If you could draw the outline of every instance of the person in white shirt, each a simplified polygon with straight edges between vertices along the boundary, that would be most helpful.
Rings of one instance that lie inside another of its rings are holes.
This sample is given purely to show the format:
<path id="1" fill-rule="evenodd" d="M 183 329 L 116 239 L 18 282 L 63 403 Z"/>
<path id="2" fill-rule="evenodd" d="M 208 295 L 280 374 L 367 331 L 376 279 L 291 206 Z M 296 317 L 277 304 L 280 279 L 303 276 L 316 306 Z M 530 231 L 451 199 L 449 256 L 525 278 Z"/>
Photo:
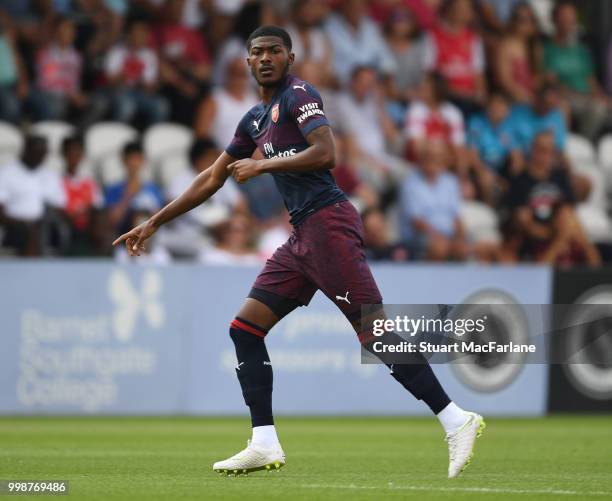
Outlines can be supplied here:
<path id="1" fill-rule="evenodd" d="M 175 221 L 160 235 L 160 243 L 174 254 L 184 257 L 195 257 L 203 248 L 212 246 L 210 230 L 221 222 L 228 220 L 234 212 L 243 213 L 249 212 L 247 202 L 233 180 L 229 179 L 217 193 L 204 203 Z M 171 200 L 178 198 L 193 181 L 196 176 L 211 165 L 218 155 L 218 149 L 212 140 L 200 139 L 195 141 L 190 150 L 189 157 L 191 168 L 180 173 L 174 177 L 165 192 L 165 198 Z"/>
<path id="2" fill-rule="evenodd" d="M 18 255 L 29 256 L 40 255 L 42 243 L 42 222 L 49 208 L 63 209 L 65 205 L 66 198 L 59 173 L 44 165 L 44 160 L 47 154 L 47 144 L 45 139 L 37 136 L 27 136 L 25 140 L 22 158 L 0 168 L 0 225 L 4 227 L 4 245 L 13 249 Z"/>
<path id="3" fill-rule="evenodd" d="M 233 138 L 236 125 L 249 110 L 259 102 L 250 82 L 250 74 L 244 57 L 235 57 L 228 62 L 223 85 L 214 88 L 209 96 L 199 105 L 194 126 L 197 137 L 211 137 L 219 147 L 226 147 Z"/>
<path id="4" fill-rule="evenodd" d="M 143 116 L 148 124 L 162 121 L 168 116 L 169 108 L 167 101 L 161 96 L 156 93 L 158 85 L 158 59 L 156 54 L 149 46 L 150 33 L 147 24 L 141 21 L 135 21 L 129 26 L 127 43 L 113 47 L 109 52 L 105 62 L 105 70 L 108 81 L 112 88 L 112 109 L 113 119 L 124 122 L 131 122 L 138 115 Z"/>
<path id="5" fill-rule="evenodd" d="M 347 151 L 350 163 L 356 166 L 360 180 L 372 186 L 380 195 L 404 177 L 409 172 L 409 165 L 398 156 L 392 154 L 394 150 L 401 149 L 402 138 L 386 111 L 377 72 L 371 67 L 361 66 L 354 69 L 349 91 L 342 93 L 338 99 L 338 107 L 340 127 L 346 135 Z"/>
<path id="6" fill-rule="evenodd" d="M 392 75 L 397 69 L 395 60 L 380 31 L 375 22 L 368 18 L 366 10 L 367 6 L 365 0 L 346 0 L 341 3 L 341 14 L 335 14 L 330 16 L 325 25 L 325 29 L 330 40 L 334 54 L 334 72 L 342 84 L 348 84 L 355 68 L 359 66 L 373 66 L 381 75 Z"/>

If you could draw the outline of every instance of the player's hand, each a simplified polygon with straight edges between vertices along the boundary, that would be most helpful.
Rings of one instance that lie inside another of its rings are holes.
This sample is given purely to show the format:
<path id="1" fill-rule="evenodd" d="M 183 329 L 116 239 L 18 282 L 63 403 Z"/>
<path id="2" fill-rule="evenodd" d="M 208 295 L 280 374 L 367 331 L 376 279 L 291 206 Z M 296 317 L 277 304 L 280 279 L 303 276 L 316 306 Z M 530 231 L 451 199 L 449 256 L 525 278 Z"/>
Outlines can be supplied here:
<path id="1" fill-rule="evenodd" d="M 234 161 L 226 167 L 237 183 L 243 183 L 251 178 L 261 174 L 261 160 L 257 160 L 250 158 Z"/>
<path id="2" fill-rule="evenodd" d="M 139 256 L 141 252 L 146 250 L 145 243 L 157 230 L 157 227 L 149 219 L 137 226 L 127 233 L 123 234 L 113 242 L 113 247 L 125 241 L 125 243 L 129 256 Z"/>

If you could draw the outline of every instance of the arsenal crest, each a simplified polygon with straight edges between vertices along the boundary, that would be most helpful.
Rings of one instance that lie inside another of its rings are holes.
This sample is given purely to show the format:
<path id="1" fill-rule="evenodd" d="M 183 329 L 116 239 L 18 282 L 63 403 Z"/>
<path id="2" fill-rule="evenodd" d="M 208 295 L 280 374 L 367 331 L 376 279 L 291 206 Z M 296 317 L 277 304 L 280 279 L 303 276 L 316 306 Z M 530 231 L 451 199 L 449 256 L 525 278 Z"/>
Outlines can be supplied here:
<path id="1" fill-rule="evenodd" d="M 271 112 L 271 118 L 274 123 L 277 123 L 279 116 L 279 105 L 278 103 L 274 105 Z"/>

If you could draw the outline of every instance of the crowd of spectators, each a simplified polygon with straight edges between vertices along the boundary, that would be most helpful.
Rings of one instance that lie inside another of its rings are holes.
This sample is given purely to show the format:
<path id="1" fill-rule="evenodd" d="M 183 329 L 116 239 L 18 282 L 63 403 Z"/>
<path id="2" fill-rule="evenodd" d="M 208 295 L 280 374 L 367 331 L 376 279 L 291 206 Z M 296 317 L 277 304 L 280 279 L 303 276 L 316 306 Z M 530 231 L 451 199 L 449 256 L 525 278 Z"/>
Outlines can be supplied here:
<path id="1" fill-rule="evenodd" d="M 568 132 L 578 133 L 594 143 L 612 128 L 612 40 L 606 59 L 599 62 L 583 37 L 579 3 L 563 0 L 291 0 L 4 0 L 0 2 L 0 120 L 20 126 L 25 139 L 21 155 L 0 167 L 0 253 L 24 256 L 57 255 L 84 256 L 114 254 L 118 260 L 128 260 L 127 254 L 110 246 L 113 239 L 178 195 L 227 146 L 242 115 L 258 101 L 257 89 L 246 64 L 245 37 L 260 24 L 276 24 L 285 27 L 292 37 L 295 60 L 293 72 L 318 87 L 337 140 L 336 180 L 362 213 L 368 255 L 371 260 L 516 262 L 522 260 L 563 265 L 598 265 L 609 258 L 609 248 L 591 241 L 575 210 L 595 189 L 565 153 Z M 250 264 L 264 261 L 291 232 L 286 211 L 269 175 L 238 186 L 231 179 L 210 201 L 159 231 L 141 262 L 165 263 L 182 257 L 215 264 Z M 192 128 L 195 139 L 188 152 L 189 167 L 163 183 L 145 173 L 150 162 L 140 141 L 128 141 L 121 151 L 122 181 L 105 185 L 87 167 L 84 137 L 88 127 L 101 121 L 122 121 L 141 131 L 159 122 L 176 122 Z M 79 133 L 65 137 L 61 145 L 62 172 L 45 165 L 48 147 L 44 138 L 29 132 L 30 125 L 48 119 L 71 123 Z M 472 238 L 461 210 L 470 201 L 494 213 L 500 237 Z"/>

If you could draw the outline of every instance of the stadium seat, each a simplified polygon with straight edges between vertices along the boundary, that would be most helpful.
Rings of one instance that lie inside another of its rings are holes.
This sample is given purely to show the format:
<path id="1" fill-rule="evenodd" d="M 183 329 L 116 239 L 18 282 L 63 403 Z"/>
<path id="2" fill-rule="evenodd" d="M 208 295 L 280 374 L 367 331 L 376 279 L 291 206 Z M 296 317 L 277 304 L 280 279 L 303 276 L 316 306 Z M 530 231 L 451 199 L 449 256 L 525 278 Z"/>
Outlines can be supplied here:
<path id="1" fill-rule="evenodd" d="M 0 165 L 5 163 L 19 156 L 23 143 L 23 137 L 19 129 L 15 126 L 7 122 L 0 122 Z"/>
<path id="2" fill-rule="evenodd" d="M 75 133 L 75 128 L 71 125 L 67 123 L 59 121 L 44 121 L 34 124 L 31 128 L 31 133 L 42 136 L 47 139 L 50 154 L 56 155 L 60 154 L 61 144 L 64 139 L 65 138 Z"/>
<path id="3" fill-rule="evenodd" d="M 100 183 L 104 186 L 108 186 L 122 181 L 125 177 L 125 172 L 120 153 L 116 152 L 99 159 L 96 163 L 96 175 Z M 149 164 L 145 163 L 142 172 L 142 179 L 148 181 L 152 179 L 151 170 Z"/>
<path id="4" fill-rule="evenodd" d="M 605 173 L 599 167 L 596 163 L 592 163 L 584 161 L 574 163 L 572 168 L 575 173 L 588 177 L 591 182 L 592 188 L 588 200 L 585 201 L 584 204 L 599 208 L 605 212 L 607 208 Z"/>
<path id="5" fill-rule="evenodd" d="M 128 142 L 137 139 L 138 135 L 137 131 L 128 125 L 117 122 L 102 122 L 92 126 L 87 130 L 85 138 L 86 152 L 87 156 L 93 160 L 100 160 L 105 156 L 119 152 L 124 145 Z"/>
<path id="6" fill-rule="evenodd" d="M 588 204 L 580 204 L 576 210 L 577 216 L 590 239 L 596 243 L 612 243 L 612 223 L 605 213 L 605 211 L 598 207 Z"/>
<path id="7" fill-rule="evenodd" d="M 461 213 L 461 218 L 465 228 L 468 241 L 473 243 L 488 242 L 499 243 L 502 239 L 499 229 L 499 220 L 497 215 L 494 210 L 484 203 L 473 201 L 466 201 L 462 204 Z"/>
<path id="8" fill-rule="evenodd" d="M 573 163 L 585 162 L 594 163 L 596 159 L 595 149 L 590 141 L 584 137 L 576 134 L 569 134 L 567 139 L 566 150 L 567 155 Z"/>
<path id="9" fill-rule="evenodd" d="M 152 126 L 145 131 L 143 140 L 145 152 L 148 158 L 157 163 L 161 158 L 170 153 L 180 152 L 183 153 L 187 152 L 193 140 L 193 134 L 190 129 L 182 125 L 170 123 L 161 123 Z"/>
<path id="10" fill-rule="evenodd" d="M 190 169 L 189 161 L 187 155 L 183 153 L 172 153 L 166 155 L 159 160 L 158 164 L 157 179 L 164 190 L 168 188 L 174 177 L 181 172 Z"/>

